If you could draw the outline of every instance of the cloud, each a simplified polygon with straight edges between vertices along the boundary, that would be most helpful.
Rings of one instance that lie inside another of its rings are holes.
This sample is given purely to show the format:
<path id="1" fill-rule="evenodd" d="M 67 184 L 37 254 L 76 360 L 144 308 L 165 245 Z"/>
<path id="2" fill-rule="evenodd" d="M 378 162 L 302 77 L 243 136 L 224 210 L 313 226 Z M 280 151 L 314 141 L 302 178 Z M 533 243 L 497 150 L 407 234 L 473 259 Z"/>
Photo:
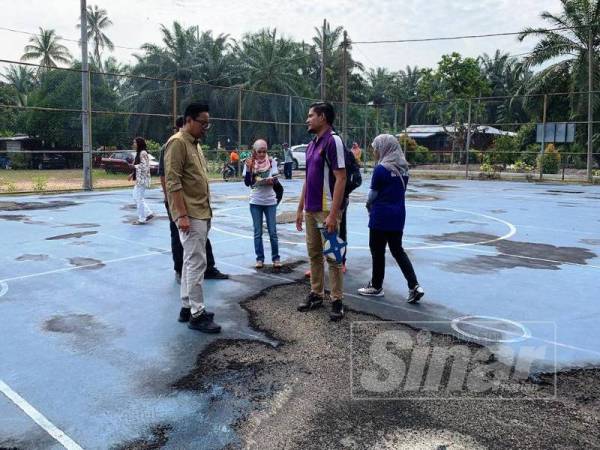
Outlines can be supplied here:
<path id="1" fill-rule="evenodd" d="M 159 23 L 171 24 L 175 19 L 187 25 L 199 25 L 202 30 L 212 29 L 216 33 L 227 33 L 239 39 L 244 33 L 275 26 L 281 33 L 299 40 L 311 41 L 315 29 L 326 18 L 335 26 L 344 25 L 353 41 L 413 38 L 518 31 L 527 26 L 536 26 L 544 23 L 539 16 L 543 10 L 560 11 L 560 0 L 465 0 L 461 2 L 451 2 L 447 0 L 381 0 L 376 2 L 367 0 L 342 0 L 318 3 L 287 0 L 274 1 L 266 0 L 231 0 L 227 2 L 188 0 L 147 0 L 143 1 L 101 0 L 87 4 L 97 4 L 106 10 L 114 24 L 107 32 L 116 45 L 136 47 L 146 42 L 160 41 Z M 434 66 L 443 54 L 456 51 L 468 56 L 476 56 L 484 52 L 492 53 L 498 48 L 513 53 L 522 53 L 530 51 L 536 41 L 520 43 L 513 37 L 419 43 L 375 45 L 355 45 L 355 57 L 368 67 L 383 66 L 396 70 L 409 65 Z M 11 0 L 0 0 L 3 15 L 0 26 L 35 32 L 39 27 L 54 28 L 61 36 L 76 39 L 80 36 L 75 26 L 78 21 L 79 2 L 63 0 L 53 2 L 50 9 L 43 0 L 15 2 Z M 28 39 L 25 35 L 0 31 L 0 54 L 3 59 L 18 59 Z M 132 50 L 116 49 L 115 55 L 119 60 L 133 62 Z M 80 50 L 76 43 L 66 43 L 74 55 Z"/>

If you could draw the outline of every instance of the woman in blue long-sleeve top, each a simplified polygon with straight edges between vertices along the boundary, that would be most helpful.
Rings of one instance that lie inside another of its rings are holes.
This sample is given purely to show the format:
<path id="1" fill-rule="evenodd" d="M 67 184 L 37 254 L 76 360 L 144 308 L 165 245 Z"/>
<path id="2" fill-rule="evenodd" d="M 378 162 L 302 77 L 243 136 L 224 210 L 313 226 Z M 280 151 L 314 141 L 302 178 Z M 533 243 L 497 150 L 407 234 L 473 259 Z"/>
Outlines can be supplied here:
<path id="1" fill-rule="evenodd" d="M 411 303 L 416 303 L 423 297 L 424 291 L 419 285 L 411 262 L 404 250 L 402 244 L 403 231 L 406 217 L 405 198 L 406 189 L 409 177 L 408 172 L 408 164 L 398 140 L 394 136 L 387 134 L 381 134 L 375 138 L 372 144 L 378 163 L 373 172 L 367 205 L 369 212 L 369 245 L 372 257 L 372 278 L 366 287 L 358 289 L 359 294 L 367 296 L 384 296 L 383 285 L 385 273 L 385 254 L 387 245 L 408 283 L 409 293 L 407 300 Z"/>

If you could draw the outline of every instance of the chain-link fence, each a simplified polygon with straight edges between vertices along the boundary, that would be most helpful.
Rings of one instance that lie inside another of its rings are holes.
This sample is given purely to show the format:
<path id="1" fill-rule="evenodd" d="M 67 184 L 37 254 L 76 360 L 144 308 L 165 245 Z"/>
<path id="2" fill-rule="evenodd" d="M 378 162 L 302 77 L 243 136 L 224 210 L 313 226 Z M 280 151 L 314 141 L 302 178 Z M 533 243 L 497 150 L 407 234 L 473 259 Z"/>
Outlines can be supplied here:
<path id="1" fill-rule="evenodd" d="M 305 123 L 309 105 L 317 99 L 254 91 L 235 87 L 217 87 L 205 83 L 96 72 L 83 73 L 76 69 L 49 68 L 12 61 L 0 61 L 0 73 L 6 73 L 10 67 L 22 77 L 0 86 L 0 193 L 53 191 L 81 189 L 83 185 L 82 114 L 89 113 L 92 150 L 92 179 L 94 188 L 128 186 L 127 176 L 131 172 L 133 159 L 132 142 L 135 136 L 145 137 L 151 154 L 158 160 L 159 148 L 171 135 L 175 119 L 191 101 L 206 102 L 210 108 L 212 127 L 203 143 L 211 177 L 220 178 L 232 151 L 246 152 L 257 138 L 267 139 L 272 155 L 283 161 L 282 146 L 306 144 L 310 139 Z M 381 105 L 348 103 L 345 122 L 342 102 L 333 102 L 337 115 L 336 123 L 348 146 L 355 142 L 363 149 L 362 163 L 369 167 L 375 163 L 370 143 L 378 133 L 390 133 L 399 136 L 414 173 L 439 177 L 558 179 L 586 181 L 590 172 L 597 180 L 600 152 L 593 150 L 591 162 L 588 158 L 588 122 L 598 132 L 597 121 L 587 122 L 588 92 L 577 92 L 505 97 L 489 97 L 435 101 L 419 101 Z M 89 79 L 89 111 L 81 111 L 82 75 Z M 538 124 L 554 125 L 553 136 L 539 138 Z M 593 141 L 593 149 L 598 149 L 599 142 Z"/>

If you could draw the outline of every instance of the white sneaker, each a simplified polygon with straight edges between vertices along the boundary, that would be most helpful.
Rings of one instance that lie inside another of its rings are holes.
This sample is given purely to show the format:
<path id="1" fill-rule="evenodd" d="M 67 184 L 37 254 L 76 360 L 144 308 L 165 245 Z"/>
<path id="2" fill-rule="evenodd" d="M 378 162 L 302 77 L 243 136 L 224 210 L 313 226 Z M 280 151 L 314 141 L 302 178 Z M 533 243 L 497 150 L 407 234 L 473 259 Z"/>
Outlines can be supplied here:
<path id="1" fill-rule="evenodd" d="M 407 302 L 413 304 L 419 302 L 419 301 L 424 295 L 424 290 L 419 286 L 421 285 L 417 285 L 415 288 L 409 290 L 409 295 L 407 299 Z"/>
<path id="2" fill-rule="evenodd" d="M 359 288 L 358 291 L 359 294 L 365 296 L 372 296 L 379 297 L 384 296 L 384 293 L 383 288 L 376 289 L 371 285 L 370 281 L 367 286 L 362 288 Z"/>

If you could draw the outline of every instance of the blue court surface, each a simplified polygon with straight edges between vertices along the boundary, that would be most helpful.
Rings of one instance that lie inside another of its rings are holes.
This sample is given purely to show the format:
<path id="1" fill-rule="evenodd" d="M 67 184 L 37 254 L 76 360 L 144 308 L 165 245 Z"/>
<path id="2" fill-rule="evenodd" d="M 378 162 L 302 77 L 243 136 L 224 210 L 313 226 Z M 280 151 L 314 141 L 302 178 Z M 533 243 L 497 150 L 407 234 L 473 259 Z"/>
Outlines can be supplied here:
<path id="1" fill-rule="evenodd" d="M 149 205 L 158 217 L 146 226 L 131 226 L 135 216 L 130 190 L 37 196 L 3 197 L 0 201 L 0 320 L 0 445 L 27 448 L 110 448 L 145 434 L 156 423 L 174 423 L 167 448 L 218 448 L 236 440 L 230 426 L 243 406 L 211 402 L 211 394 L 172 390 L 172 383 L 189 372 L 202 349 L 215 339 L 268 339 L 248 327 L 248 317 L 238 302 L 269 286 L 300 279 L 308 265 L 299 265 L 290 273 L 272 274 L 255 271 L 251 220 L 247 200 L 248 189 L 240 183 L 214 183 L 211 188 L 215 216 L 210 233 L 218 268 L 232 275 L 230 281 L 205 281 L 206 302 L 225 331 L 219 336 L 206 336 L 177 323 L 179 288 L 174 279 L 170 252 L 169 227 L 159 189 L 149 191 Z M 493 347 L 502 356 L 527 345 L 543 349 L 535 363 L 540 371 L 600 365 L 599 301 L 600 251 L 600 187 L 499 182 L 412 180 L 409 185 L 405 245 L 426 294 L 420 305 L 406 304 L 407 285 L 389 253 L 383 298 L 357 297 L 356 290 L 370 280 L 367 215 L 364 205 L 369 180 L 353 195 L 348 214 L 348 271 L 345 278 L 346 301 L 350 307 L 389 320 L 418 322 L 415 326 L 452 333 Z M 281 254 L 284 261 L 307 260 L 303 234 L 296 231 L 293 219 L 302 180 L 285 181 L 285 197 L 278 210 L 284 222 L 278 225 Z M 265 230 L 265 248 L 269 264 L 270 248 Z"/>

